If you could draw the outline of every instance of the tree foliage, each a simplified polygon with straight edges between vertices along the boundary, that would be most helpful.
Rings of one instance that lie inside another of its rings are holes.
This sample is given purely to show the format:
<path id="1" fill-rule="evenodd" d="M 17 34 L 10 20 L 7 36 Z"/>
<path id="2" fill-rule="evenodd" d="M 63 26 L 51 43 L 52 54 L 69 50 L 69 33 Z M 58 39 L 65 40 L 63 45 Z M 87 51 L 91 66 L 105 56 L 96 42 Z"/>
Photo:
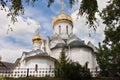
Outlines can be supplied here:
<path id="1" fill-rule="evenodd" d="M 120 50 L 120 45 L 110 48 L 105 44 L 101 45 L 99 43 L 99 53 L 97 55 L 97 60 L 101 70 L 101 72 L 100 72 L 102 76 L 106 76 L 113 77 L 119 76 L 120 78 L 120 65 L 119 67 L 120 63 L 120 53 L 118 52 L 120 52 L 119 48 Z"/>
<path id="2" fill-rule="evenodd" d="M 104 8 L 100 14 L 100 15 L 103 20 L 103 22 L 106 26 L 104 33 L 105 34 L 105 38 L 102 44 L 99 44 L 99 53 L 97 55 L 97 59 L 101 69 L 101 75 L 106 76 L 119 76 L 120 78 L 120 65 L 119 67 L 120 63 L 120 0 L 111 0 L 107 3 L 109 3 L 106 8 Z"/>
<path id="3" fill-rule="evenodd" d="M 65 54 L 65 48 L 63 48 L 61 52 L 61 54 L 58 61 L 56 65 L 56 71 L 55 69 L 56 73 L 56 77 L 58 77 L 67 79 L 72 80 L 90 80 L 91 79 L 91 75 L 89 69 L 87 69 L 85 65 L 85 67 L 82 67 L 79 63 L 71 61 L 68 57 L 67 59 L 67 56 Z"/>
<path id="4" fill-rule="evenodd" d="M 107 5 L 107 7 L 103 9 L 101 13 L 100 14 L 101 18 L 105 21 L 103 23 L 107 25 L 105 26 L 111 28 L 120 27 L 120 0 L 111 0 L 107 3 L 109 3 L 109 5 Z"/>
<path id="5" fill-rule="evenodd" d="M 99 46 L 99 53 L 97 55 L 97 59 L 101 69 L 103 73 L 107 73 L 102 75 L 108 75 L 108 76 L 113 75 L 112 76 L 119 75 L 120 75 L 120 73 L 117 71 L 120 71 L 120 66 L 119 68 L 120 62 L 120 0 L 109 0 L 108 3 L 108 4 L 100 13 L 100 15 L 103 20 L 103 22 L 106 26 L 104 33 L 105 33 L 105 38 L 102 45 L 100 43 Z M 96 28 L 96 27 L 94 23 L 95 21 L 96 23 L 96 19 L 95 15 L 98 11 L 98 7 L 97 0 L 82 0 L 80 5 L 79 12 L 78 14 L 83 16 L 86 15 L 87 23 L 90 27 Z M 17 21 L 16 16 L 20 15 L 20 13 L 24 14 L 24 10 L 23 1 L 25 1 L 29 4 L 31 2 L 33 3 L 39 0 L 0 0 L 0 3 L 2 7 L 1 9 L 4 9 L 6 5 L 7 7 L 9 2 L 11 3 L 9 10 L 8 16 L 11 16 L 11 21 L 12 19 L 13 23 Z M 61 69 L 65 70 L 63 69 L 67 67 L 65 67 L 69 61 L 65 60 L 66 56 L 61 55 L 64 57 L 60 59 L 64 61 L 59 62 L 63 65 L 59 65 L 61 66 L 65 66 Z M 70 6 L 72 7 L 74 5 L 75 1 L 79 1 L 77 0 L 69 0 Z M 50 7 L 50 5 L 56 0 L 48 0 L 48 5 L 46 6 Z M 68 65 L 71 65 L 72 67 L 73 63 L 72 63 Z M 77 64 L 74 64 L 74 68 L 75 66 Z M 116 74 L 111 75 L 113 74 L 111 73 L 115 73 Z M 63 51 L 62 53 L 64 53 Z"/>
<path id="6" fill-rule="evenodd" d="M 83 16 L 84 14 L 86 16 L 87 22 L 85 22 L 89 25 L 90 29 L 92 26 L 95 30 L 96 29 L 96 25 L 94 24 L 96 21 L 95 13 L 98 12 L 98 7 L 97 0 L 82 0 L 81 4 L 80 5 L 79 13 L 78 14 Z"/>
<path id="7" fill-rule="evenodd" d="M 17 20 L 17 16 L 21 15 L 19 14 L 24 14 L 24 9 L 25 5 L 24 7 L 23 2 L 26 1 L 24 2 L 28 4 L 32 3 L 33 4 L 37 1 L 39 0 L 0 0 L 1 6 L 1 10 L 4 10 L 5 8 L 5 6 L 9 6 L 8 9 L 9 7 L 9 12 L 8 10 L 9 14 L 8 12 L 7 16 L 11 17 L 11 20 L 14 24 Z M 54 0 L 49 0 L 48 3 L 48 8 L 51 4 L 52 3 L 54 2 Z M 10 5 L 10 4 L 11 4 L 12 5 Z"/>
<path id="8" fill-rule="evenodd" d="M 100 12 L 100 15 L 104 21 L 104 22 L 106 25 L 106 27 L 114 27 L 114 25 L 120 26 L 120 17 L 119 19 L 120 15 L 120 0 L 109 0 L 107 7 L 102 10 L 102 12 Z M 93 28 L 96 29 L 96 27 L 95 23 L 97 22 L 96 19 L 95 15 L 98 11 L 98 7 L 99 7 L 97 3 L 97 0 L 82 0 L 80 6 L 78 15 L 84 16 L 85 14 L 86 16 L 86 20 L 87 18 L 86 24 L 87 22 L 88 26 Z M 8 2 L 11 3 L 11 7 L 10 5 L 9 10 L 8 16 L 11 16 L 11 21 L 15 22 L 17 21 L 16 16 L 18 16 L 21 12 L 22 14 L 24 13 L 24 9 L 23 2 L 24 1 L 29 4 L 29 3 L 33 3 L 37 1 L 40 1 L 38 0 L 0 0 L 0 2 L 2 6 L 2 8 L 6 8 L 4 7 L 9 5 L 7 4 Z M 69 0 L 69 3 L 71 7 L 73 6 L 76 1 L 79 1 L 77 0 Z M 51 4 L 54 3 L 55 0 L 48 0 L 48 5 L 46 6 L 50 7 Z"/>
<path id="9" fill-rule="evenodd" d="M 69 62 L 69 60 L 65 54 L 65 48 L 63 47 L 61 52 L 60 55 L 58 62 L 56 63 L 56 67 L 57 75 L 55 76 L 61 77 L 65 77 L 67 65 Z"/>
<path id="10" fill-rule="evenodd" d="M 86 14 L 87 15 L 86 19 L 87 17 L 87 22 L 86 23 L 91 27 L 92 25 L 95 29 L 94 21 L 96 21 L 95 14 L 98 10 L 97 1 L 95 0 L 82 0 L 79 13 L 81 15 Z M 8 16 L 12 17 L 11 18 L 11 20 L 13 23 L 17 21 L 16 16 L 18 16 L 21 12 L 23 15 L 24 11 L 23 0 L 0 0 L 0 2 L 2 6 L 2 8 L 6 8 L 4 7 L 8 5 L 7 4 L 9 1 L 12 5 L 9 7 L 9 11 Z M 71 7 L 73 6 L 76 1 L 79 1 L 77 0 L 69 0 L 69 3 Z M 50 7 L 51 4 L 54 3 L 55 0 L 48 0 L 48 5 L 46 6 Z M 29 4 L 30 2 L 33 3 L 39 0 L 25 0 L 25 2 Z"/>
<path id="11" fill-rule="evenodd" d="M 103 45 L 99 44 L 99 53 L 97 55 L 98 62 L 100 66 L 101 70 L 101 74 L 104 76 L 120 76 L 120 65 L 119 67 L 120 63 L 120 38 L 119 34 L 120 36 L 120 31 L 119 27 L 115 27 L 117 28 L 107 28 L 105 31 L 105 38 L 102 44 Z"/>

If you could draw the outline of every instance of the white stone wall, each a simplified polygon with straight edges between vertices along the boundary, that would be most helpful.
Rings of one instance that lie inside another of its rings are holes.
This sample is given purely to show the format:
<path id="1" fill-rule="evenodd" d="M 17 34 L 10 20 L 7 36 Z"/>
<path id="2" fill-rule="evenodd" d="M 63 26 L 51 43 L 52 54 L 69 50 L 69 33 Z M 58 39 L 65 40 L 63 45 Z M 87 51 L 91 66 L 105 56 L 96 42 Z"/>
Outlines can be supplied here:
<path id="1" fill-rule="evenodd" d="M 68 35 L 70 35 L 71 34 L 73 30 L 72 29 L 72 25 L 70 23 L 66 22 L 59 22 L 61 23 L 57 23 L 54 27 L 54 34 L 59 34 L 60 33 L 59 30 L 59 26 L 61 26 L 61 34 L 66 34 L 67 32 L 67 25 L 68 27 Z"/>
<path id="2" fill-rule="evenodd" d="M 78 47 L 72 47 L 74 48 L 70 48 L 66 49 L 66 54 L 69 58 L 75 62 L 79 62 L 83 67 L 87 61 L 88 63 L 88 68 L 92 69 L 91 70 L 96 68 L 98 65 L 96 60 L 96 56 L 95 55 L 91 49 L 86 47 L 80 47 L 76 48 Z M 58 59 L 59 59 L 60 53 L 62 49 L 63 48 L 56 48 L 51 50 L 52 52 L 53 53 L 49 55 L 55 58 Z"/>
<path id="3" fill-rule="evenodd" d="M 28 76 L 45 77 L 47 75 L 51 77 L 54 77 L 54 70 L 55 66 L 54 65 L 54 61 L 49 59 L 43 58 L 31 58 L 30 60 L 26 61 L 22 61 L 19 67 L 17 67 L 13 70 L 13 74 L 11 74 L 12 76 L 17 77 L 26 77 L 28 73 Z M 35 70 L 36 68 L 36 64 L 37 66 L 37 71 Z M 26 70 L 29 69 L 29 71 Z"/>
<path id="4" fill-rule="evenodd" d="M 42 43 L 36 42 L 34 42 L 34 50 L 41 49 L 41 47 Z"/>
<path id="5" fill-rule="evenodd" d="M 81 48 L 83 47 L 79 48 L 72 48 L 70 52 L 71 58 L 73 61 L 78 62 L 83 66 L 84 66 L 87 61 L 88 63 L 88 68 L 93 68 L 93 62 L 92 57 L 93 59 L 92 52 L 91 50 L 87 48 Z"/>
<path id="6" fill-rule="evenodd" d="M 52 54 L 51 52 L 50 56 L 58 60 L 59 59 L 62 48 L 55 48 L 57 49 L 53 49 L 51 50 Z"/>
<path id="7" fill-rule="evenodd" d="M 45 52 L 49 53 L 47 54 L 50 55 L 51 53 L 50 46 L 49 42 L 50 44 L 49 39 L 48 37 L 45 42 L 45 47 L 44 45 L 45 49 Z"/>
<path id="8" fill-rule="evenodd" d="M 31 59 L 27 61 L 23 61 L 20 66 L 20 68 L 35 68 L 36 63 L 38 66 L 38 68 L 51 68 L 49 67 L 54 68 L 54 61 L 44 58 L 31 58 Z"/>

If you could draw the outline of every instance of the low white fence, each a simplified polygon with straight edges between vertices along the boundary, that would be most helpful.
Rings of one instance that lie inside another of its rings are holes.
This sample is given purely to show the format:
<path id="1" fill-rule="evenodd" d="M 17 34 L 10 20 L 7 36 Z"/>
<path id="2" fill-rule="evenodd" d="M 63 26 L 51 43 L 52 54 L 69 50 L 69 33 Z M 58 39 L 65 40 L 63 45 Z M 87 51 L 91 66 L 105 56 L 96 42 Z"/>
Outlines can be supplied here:
<path id="1" fill-rule="evenodd" d="M 39 69 L 31 68 L 16 68 L 18 69 L 10 70 L 0 70 L 0 77 L 17 77 L 15 78 L 20 77 L 26 77 L 30 76 L 39 77 L 43 77 L 47 76 L 51 77 L 55 77 L 55 73 L 54 68 L 37 68 Z M 93 77 L 96 77 L 99 73 L 100 72 L 94 69 L 90 69 L 92 70 L 90 71 Z"/>
<path id="2" fill-rule="evenodd" d="M 40 77 L 46 77 L 44 76 L 54 77 L 55 76 L 54 73 L 54 68 L 37 68 L 39 69 L 31 68 L 16 68 L 18 69 L 10 70 L 0 70 L 0 77 L 25 77 L 29 76 Z"/>

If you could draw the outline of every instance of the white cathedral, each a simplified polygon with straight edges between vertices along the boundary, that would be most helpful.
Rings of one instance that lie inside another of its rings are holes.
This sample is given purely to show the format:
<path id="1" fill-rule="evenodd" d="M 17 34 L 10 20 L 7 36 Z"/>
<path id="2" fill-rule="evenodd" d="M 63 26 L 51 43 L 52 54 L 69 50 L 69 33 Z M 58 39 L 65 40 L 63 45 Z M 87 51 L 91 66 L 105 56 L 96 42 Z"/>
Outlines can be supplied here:
<path id="1" fill-rule="evenodd" d="M 87 62 L 88 67 L 93 75 L 94 77 L 94 72 L 98 66 L 96 59 L 96 55 L 97 51 L 96 47 L 90 42 L 87 43 L 89 44 L 85 44 L 84 40 L 82 40 L 79 38 L 74 34 L 73 35 L 73 30 L 74 26 L 73 25 L 73 21 L 71 16 L 67 14 L 62 10 L 53 20 L 53 27 L 54 33 L 52 37 L 48 37 L 45 41 L 40 35 L 38 30 L 34 36 L 33 35 L 32 41 L 34 46 L 32 51 L 28 52 L 23 52 L 21 57 L 17 59 L 13 67 L 13 73 L 11 76 L 17 77 L 34 76 L 39 77 L 43 77 L 47 75 L 51 77 L 53 77 L 55 76 L 54 71 L 55 65 L 55 61 L 59 59 L 60 54 L 63 47 L 64 45 L 65 49 L 65 53 L 67 57 L 68 56 L 72 61 L 80 63 L 83 67 Z"/>

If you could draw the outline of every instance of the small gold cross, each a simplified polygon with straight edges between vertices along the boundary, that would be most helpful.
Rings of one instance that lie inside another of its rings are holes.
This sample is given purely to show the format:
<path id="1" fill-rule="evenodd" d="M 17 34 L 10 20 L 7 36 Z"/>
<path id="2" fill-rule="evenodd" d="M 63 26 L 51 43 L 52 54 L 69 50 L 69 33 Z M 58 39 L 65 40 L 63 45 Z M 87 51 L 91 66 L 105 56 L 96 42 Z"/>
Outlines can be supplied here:
<path id="1" fill-rule="evenodd" d="M 39 29 L 40 25 L 37 21 L 36 26 L 35 36 L 36 35 L 40 34 L 39 33 Z"/>
<path id="2" fill-rule="evenodd" d="M 65 5 L 63 0 L 61 2 L 62 12 L 64 12 Z"/>

